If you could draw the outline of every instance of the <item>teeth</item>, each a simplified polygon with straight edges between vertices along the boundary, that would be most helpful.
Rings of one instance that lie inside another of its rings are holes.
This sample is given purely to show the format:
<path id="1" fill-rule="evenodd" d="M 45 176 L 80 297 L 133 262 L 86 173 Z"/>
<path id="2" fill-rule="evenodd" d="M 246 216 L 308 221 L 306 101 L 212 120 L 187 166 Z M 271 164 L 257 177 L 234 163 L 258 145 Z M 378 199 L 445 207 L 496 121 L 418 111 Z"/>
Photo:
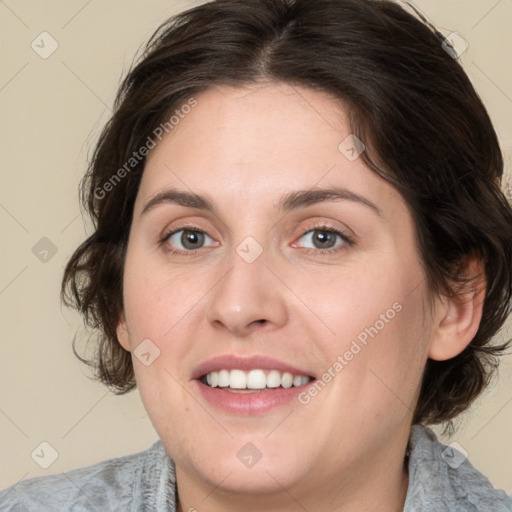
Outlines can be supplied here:
<path id="1" fill-rule="evenodd" d="M 267 385 L 267 378 L 262 370 L 252 370 L 248 373 L 247 380 L 247 389 L 264 389 Z"/>
<path id="2" fill-rule="evenodd" d="M 236 389 L 247 389 L 247 376 L 244 371 L 240 370 L 233 369 L 230 373 L 230 378 L 229 387 Z"/>
<path id="3" fill-rule="evenodd" d="M 227 370 L 221 370 L 218 374 L 218 386 L 221 387 L 228 387 L 230 384 L 230 372 Z"/>
<path id="4" fill-rule="evenodd" d="M 238 369 L 227 370 L 226 368 L 219 371 L 213 371 L 206 375 L 206 383 L 211 387 L 222 387 L 240 390 L 246 389 L 257 390 L 268 388 L 276 388 L 281 387 L 285 389 L 304 385 L 308 383 L 312 380 L 310 377 L 301 375 L 293 375 L 287 371 L 282 373 L 277 370 L 271 370 L 266 373 L 263 369 L 253 369 L 248 372 Z"/>
<path id="5" fill-rule="evenodd" d="M 292 387 L 293 381 L 293 375 L 287 372 L 285 372 L 282 376 L 281 380 L 281 384 L 283 388 L 288 388 Z"/>
<path id="6" fill-rule="evenodd" d="M 281 384 L 281 375 L 279 371 L 275 370 L 271 370 L 267 376 L 267 387 L 272 388 L 276 388 L 280 386 Z"/>

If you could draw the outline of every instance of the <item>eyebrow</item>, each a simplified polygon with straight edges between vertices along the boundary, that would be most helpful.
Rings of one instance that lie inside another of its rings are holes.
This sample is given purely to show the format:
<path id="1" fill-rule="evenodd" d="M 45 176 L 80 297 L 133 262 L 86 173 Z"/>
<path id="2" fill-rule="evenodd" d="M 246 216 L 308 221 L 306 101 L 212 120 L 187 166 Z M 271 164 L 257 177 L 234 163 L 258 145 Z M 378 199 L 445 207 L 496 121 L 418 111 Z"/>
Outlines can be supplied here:
<path id="1" fill-rule="evenodd" d="M 381 215 L 381 210 L 373 203 L 364 197 L 345 188 L 333 187 L 331 188 L 318 188 L 307 190 L 294 191 L 284 195 L 280 200 L 278 204 L 278 209 L 282 212 L 288 212 L 326 201 L 347 200 L 361 204 L 373 210 L 376 214 Z M 146 203 L 141 213 L 143 215 L 158 206 L 164 204 L 176 204 L 182 206 L 210 212 L 216 214 L 216 209 L 212 201 L 207 197 L 195 193 L 177 190 L 178 189 L 170 189 L 156 195 Z"/>

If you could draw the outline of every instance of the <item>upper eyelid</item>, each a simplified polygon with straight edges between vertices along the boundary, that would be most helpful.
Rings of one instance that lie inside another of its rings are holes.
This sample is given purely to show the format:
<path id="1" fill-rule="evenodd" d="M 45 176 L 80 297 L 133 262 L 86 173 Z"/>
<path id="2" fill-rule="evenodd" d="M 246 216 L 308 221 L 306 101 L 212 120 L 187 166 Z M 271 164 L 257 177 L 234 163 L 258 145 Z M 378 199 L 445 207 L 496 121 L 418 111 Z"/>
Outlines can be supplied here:
<path id="1" fill-rule="evenodd" d="M 191 224 L 187 224 L 182 226 L 170 229 L 164 229 L 163 232 L 165 236 L 169 236 L 176 233 L 180 231 L 197 231 L 206 234 L 212 238 L 207 229 L 203 228 L 199 226 L 195 226 Z M 346 229 L 336 227 L 331 225 L 327 222 L 324 223 L 320 222 L 319 223 L 307 228 L 303 228 L 301 234 L 303 235 L 312 231 L 317 230 L 334 231 L 346 234 Z"/>
<path id="2" fill-rule="evenodd" d="M 299 238 L 301 238 L 307 234 L 313 231 L 324 231 L 328 232 L 333 233 L 338 236 L 346 243 L 350 245 L 354 244 L 354 239 L 355 237 L 351 234 L 347 233 L 346 230 L 326 225 L 327 226 L 323 226 L 319 226 L 313 227 L 303 231 Z"/>

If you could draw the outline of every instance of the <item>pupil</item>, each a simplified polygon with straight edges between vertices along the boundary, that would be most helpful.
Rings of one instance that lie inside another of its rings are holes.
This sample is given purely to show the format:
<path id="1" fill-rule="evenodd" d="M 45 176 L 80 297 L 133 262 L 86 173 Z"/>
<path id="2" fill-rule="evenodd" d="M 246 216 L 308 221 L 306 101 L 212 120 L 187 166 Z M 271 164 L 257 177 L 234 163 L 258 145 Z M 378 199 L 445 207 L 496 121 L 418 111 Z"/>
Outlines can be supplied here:
<path id="1" fill-rule="evenodd" d="M 203 234 L 196 231 L 185 230 L 182 235 L 181 242 L 185 248 L 191 249 L 195 249 L 198 243 L 200 245 L 204 238 Z"/>
<path id="2" fill-rule="evenodd" d="M 329 232 L 323 231 L 317 231 L 313 238 L 315 242 L 318 242 L 321 247 L 319 248 L 326 248 L 326 244 L 328 247 L 332 247 L 332 243 L 334 236 L 334 234 Z"/>

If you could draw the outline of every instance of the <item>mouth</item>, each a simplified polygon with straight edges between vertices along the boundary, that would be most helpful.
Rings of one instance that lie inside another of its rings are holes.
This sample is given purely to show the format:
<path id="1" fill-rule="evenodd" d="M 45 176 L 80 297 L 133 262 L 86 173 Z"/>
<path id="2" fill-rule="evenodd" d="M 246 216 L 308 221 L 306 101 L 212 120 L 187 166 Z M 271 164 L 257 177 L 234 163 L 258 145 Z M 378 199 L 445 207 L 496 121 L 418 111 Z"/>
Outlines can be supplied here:
<path id="1" fill-rule="evenodd" d="M 292 405 L 297 396 L 317 379 L 307 371 L 290 365 L 276 359 L 265 356 L 258 356 L 244 357 L 229 354 L 211 359 L 200 365 L 192 374 L 192 378 L 199 392 L 205 400 L 217 408 L 234 415 L 260 415 L 279 406 Z"/>

